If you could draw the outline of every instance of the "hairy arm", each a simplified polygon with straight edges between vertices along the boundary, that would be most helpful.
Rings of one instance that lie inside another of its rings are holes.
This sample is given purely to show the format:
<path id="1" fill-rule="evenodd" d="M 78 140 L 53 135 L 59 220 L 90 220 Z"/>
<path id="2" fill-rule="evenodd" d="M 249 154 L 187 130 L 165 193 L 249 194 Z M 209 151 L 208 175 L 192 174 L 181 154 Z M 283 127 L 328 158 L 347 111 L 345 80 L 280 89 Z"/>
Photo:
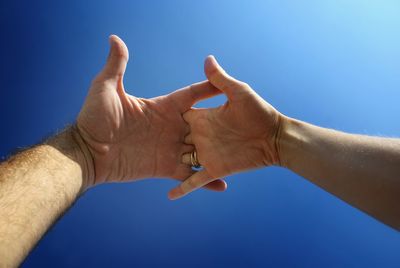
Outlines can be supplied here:
<path id="1" fill-rule="evenodd" d="M 138 98 L 126 93 L 122 82 L 129 56 L 128 48 L 119 37 L 113 35 L 109 37 L 110 53 L 105 65 L 93 81 L 84 104 L 78 117 L 76 127 L 71 128 L 53 138 L 46 143 L 25 151 L 11 158 L 0 166 L 0 267 L 8 267 L 18 265 L 55 220 L 74 202 L 78 196 L 88 188 L 101 183 L 131 181 L 147 178 L 168 178 L 183 180 L 193 173 L 191 166 L 181 163 L 181 155 L 194 150 L 193 146 L 183 143 L 184 137 L 189 131 L 189 127 L 181 116 L 197 101 L 214 96 L 221 92 L 206 83 L 200 83 L 174 91 L 170 94 L 149 99 Z M 210 190 L 223 191 L 228 187 L 223 180 L 217 180 L 205 186 Z"/>
<path id="2" fill-rule="evenodd" d="M 281 165 L 306 178 L 310 181 L 336 196 L 400 231 L 400 139 L 372 137 L 350 134 L 323 128 L 285 117 L 282 121 L 281 132 L 278 143 Z"/>
<path id="3" fill-rule="evenodd" d="M 19 153 L 0 165 L 0 267 L 14 267 L 20 264 L 25 257 L 46 231 L 67 208 L 72 204 L 94 176 L 92 172 L 93 168 L 91 162 L 87 160 L 90 156 L 76 128 L 70 128 L 45 143 Z"/>

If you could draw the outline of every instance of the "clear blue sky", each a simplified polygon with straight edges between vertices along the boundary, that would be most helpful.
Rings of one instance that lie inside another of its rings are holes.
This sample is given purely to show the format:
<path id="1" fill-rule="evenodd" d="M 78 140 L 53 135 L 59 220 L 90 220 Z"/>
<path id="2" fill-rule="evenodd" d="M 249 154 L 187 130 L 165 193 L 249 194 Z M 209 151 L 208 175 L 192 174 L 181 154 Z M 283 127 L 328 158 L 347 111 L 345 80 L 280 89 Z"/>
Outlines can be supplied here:
<path id="1" fill-rule="evenodd" d="M 258 93 L 286 115 L 326 127 L 357 133 L 395 137 L 400 134 L 400 1 L 310 1 L 126 1 L 76 1 L 1 1 L 0 6 L 1 55 L 0 68 L 1 95 L 0 100 L 0 155 L 4 157 L 18 148 L 34 144 L 74 120 L 81 106 L 92 78 L 101 69 L 108 52 L 107 36 L 114 33 L 126 41 L 131 55 L 124 83 L 129 93 L 142 97 L 156 96 L 204 79 L 203 62 L 206 55 L 213 53 L 228 72 L 251 85 Z M 103 185 L 88 191 L 47 234 L 28 258 L 23 267 L 400 267 L 400 234 L 290 172 L 280 168 L 269 168 L 233 176 L 228 179 L 229 189 L 224 193 L 214 193 L 200 190 L 176 202 L 169 201 L 165 195 L 177 182 L 165 180 L 148 180 L 135 183 Z M 218 97 L 201 105 L 214 106 L 223 103 L 224 98 Z"/>

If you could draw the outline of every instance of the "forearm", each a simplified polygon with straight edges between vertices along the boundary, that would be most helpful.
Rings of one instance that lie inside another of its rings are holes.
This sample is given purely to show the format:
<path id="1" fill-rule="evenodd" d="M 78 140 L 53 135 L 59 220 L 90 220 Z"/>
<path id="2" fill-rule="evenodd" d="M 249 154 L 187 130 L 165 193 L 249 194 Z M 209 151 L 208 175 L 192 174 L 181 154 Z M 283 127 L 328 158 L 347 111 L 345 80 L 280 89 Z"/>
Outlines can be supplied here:
<path id="1" fill-rule="evenodd" d="M 341 199 L 399 230 L 400 226 L 400 139 L 380 138 L 348 134 L 315 126 L 285 117 L 282 124 L 279 141 L 279 148 L 281 164 Z"/>
<path id="2" fill-rule="evenodd" d="M 80 193 L 86 189 L 89 179 L 94 175 L 89 172 L 91 170 L 90 163 L 85 155 L 76 132 L 72 129 L 68 129 L 50 140 L 46 143 L 27 150 L 11 158 L 0 165 L 0 267 L 10 267 L 17 266 L 51 225 L 74 201 Z"/>

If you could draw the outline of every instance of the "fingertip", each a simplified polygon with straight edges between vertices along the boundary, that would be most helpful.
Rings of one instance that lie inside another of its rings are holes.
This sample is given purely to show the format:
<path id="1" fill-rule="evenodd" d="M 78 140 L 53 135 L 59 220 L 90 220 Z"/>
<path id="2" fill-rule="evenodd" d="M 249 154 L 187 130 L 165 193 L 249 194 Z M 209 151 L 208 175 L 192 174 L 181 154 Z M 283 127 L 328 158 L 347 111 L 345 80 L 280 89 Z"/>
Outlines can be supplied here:
<path id="1" fill-rule="evenodd" d="M 110 44 L 116 43 L 120 43 L 121 41 L 123 44 L 123 40 L 118 36 L 114 34 L 110 34 L 112 35 L 109 35 L 109 40 Z"/>
<path id="2" fill-rule="evenodd" d="M 222 179 L 223 185 L 223 191 L 226 191 L 228 187 L 228 185 L 225 180 Z"/>
<path id="3" fill-rule="evenodd" d="M 173 189 L 168 192 L 168 199 L 172 201 L 176 200 L 183 196 L 179 187 Z"/>
<path id="4" fill-rule="evenodd" d="M 193 121 L 196 114 L 196 111 L 200 111 L 203 109 L 199 108 L 191 107 L 191 108 L 184 113 L 183 112 L 182 118 L 183 116 L 184 121 L 190 125 L 191 122 Z"/>
<path id="5" fill-rule="evenodd" d="M 176 200 L 175 196 L 171 193 L 171 190 L 168 194 L 168 199 L 172 201 Z"/>
<path id="6" fill-rule="evenodd" d="M 205 60 L 207 62 L 211 62 L 216 61 L 215 56 L 211 54 L 207 56 Z"/>
<path id="7" fill-rule="evenodd" d="M 115 41 L 116 38 L 117 40 L 118 36 L 113 34 L 112 34 L 110 35 L 109 36 L 109 42 L 111 43 Z"/>
<path id="8" fill-rule="evenodd" d="M 216 71 L 217 64 L 216 66 L 217 61 L 213 55 L 208 55 L 205 60 L 204 65 L 204 70 L 207 77 L 208 77 L 215 71 Z"/>
<path id="9" fill-rule="evenodd" d="M 207 56 L 206 59 L 208 61 L 217 62 L 216 59 L 217 58 L 213 55 L 211 54 Z"/>
<path id="10" fill-rule="evenodd" d="M 191 110 L 190 108 L 189 110 L 185 112 L 182 116 L 182 117 L 186 123 L 189 123 L 189 119 L 190 115 L 188 114 L 192 111 Z"/>
<path id="11" fill-rule="evenodd" d="M 111 34 L 113 35 L 110 35 L 108 39 L 110 47 L 110 52 L 114 52 L 115 47 L 118 46 L 120 38 L 118 36 Z"/>
<path id="12" fill-rule="evenodd" d="M 222 192 L 226 191 L 228 186 L 226 182 L 222 179 L 221 180 L 220 178 L 219 183 L 217 191 Z"/>
<path id="13" fill-rule="evenodd" d="M 99 74 L 95 79 L 97 81 L 103 81 L 108 80 L 118 82 L 122 81 L 126 68 L 129 57 L 129 52 L 127 47 L 125 43 L 118 36 L 114 35 L 109 35 L 109 42 L 110 46 L 107 60 L 102 70 Z"/>
<path id="14" fill-rule="evenodd" d="M 115 56 L 117 56 L 125 58 L 127 62 L 129 59 L 129 51 L 125 43 L 119 36 L 112 34 L 109 37 L 109 42 L 112 50 Z"/>
<path id="15" fill-rule="evenodd" d="M 228 75 L 225 71 L 219 64 L 213 55 L 208 55 L 205 61 L 204 68 L 204 70 L 205 74 L 209 82 L 215 87 L 225 93 L 229 95 L 230 92 L 225 91 L 234 81 L 234 79 Z"/>

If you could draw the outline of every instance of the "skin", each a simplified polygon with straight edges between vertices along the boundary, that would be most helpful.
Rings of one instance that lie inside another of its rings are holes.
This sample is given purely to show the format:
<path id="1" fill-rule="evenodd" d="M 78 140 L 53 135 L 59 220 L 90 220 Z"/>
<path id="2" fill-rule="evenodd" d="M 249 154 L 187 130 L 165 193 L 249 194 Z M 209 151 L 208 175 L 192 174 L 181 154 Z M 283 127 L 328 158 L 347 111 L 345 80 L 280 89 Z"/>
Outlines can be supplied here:
<path id="1" fill-rule="evenodd" d="M 0 267 L 17 267 L 24 258 L 55 220 L 71 206 L 78 196 L 91 187 L 101 183 L 137 180 L 149 177 L 165 177 L 185 180 L 168 194 L 171 199 L 177 199 L 202 186 L 221 192 L 226 189 L 226 183 L 219 178 L 241 171 L 273 165 L 278 165 L 288 168 L 356 207 L 399 230 L 400 226 L 400 214 L 397 205 L 400 200 L 400 140 L 370 137 L 348 134 L 318 127 L 284 116 L 255 93 L 248 85 L 229 76 L 211 56 L 206 59 L 205 72 L 208 80 L 176 91 L 168 95 L 150 99 L 142 99 L 126 94 L 123 85 L 123 77 L 128 59 L 128 51 L 124 43 L 117 36 L 110 36 L 111 52 L 105 67 L 93 82 L 76 124 L 46 142 L 25 151 L 0 164 Z M 211 109 L 189 109 L 198 100 L 225 93 L 229 100 L 223 106 Z M 198 159 L 205 169 L 194 173 L 190 167 L 190 153 L 197 149 Z"/>
<path id="2" fill-rule="evenodd" d="M 400 210 L 398 206 L 400 202 L 400 139 L 381 138 L 350 134 L 315 126 L 286 116 L 280 113 L 252 90 L 250 86 L 229 76 L 216 61 L 214 57 L 210 56 L 205 60 L 205 73 L 210 84 L 227 96 L 228 101 L 220 107 L 209 109 L 192 109 L 184 114 L 184 118 L 189 124 L 192 132 L 184 138 L 186 143 L 194 145 L 197 151 L 198 159 L 203 168 L 169 192 L 169 199 L 177 199 L 208 183 L 237 172 L 273 165 L 281 166 L 289 169 L 350 204 L 400 231 Z M 183 154 L 182 163 L 190 164 L 190 154 Z"/>
<path id="3" fill-rule="evenodd" d="M 219 92 L 205 83 L 198 83 L 171 93 L 171 94 L 150 99 L 137 98 L 126 93 L 123 84 L 123 77 L 128 59 L 128 49 L 121 39 L 116 36 L 110 36 L 111 51 L 108 60 L 104 68 L 93 81 L 86 100 L 77 120 L 77 127 L 93 159 L 94 173 L 88 184 L 93 185 L 106 182 L 114 182 L 129 181 L 152 177 L 163 178 L 172 178 L 183 180 L 193 173 L 189 166 L 181 163 L 180 159 L 182 154 L 192 151 L 194 147 L 183 143 L 184 137 L 189 131 L 189 127 L 182 118 L 182 114 L 189 109 L 197 101 L 214 96 Z M 218 181 L 207 186 L 215 190 L 225 190 L 226 184 L 222 181 Z"/>
<path id="4" fill-rule="evenodd" d="M 88 176 L 85 157 L 80 147 L 82 142 L 73 130 L 69 129 L 55 137 L 46 143 L 27 150 L 0 164 L 0 268 L 17 267 L 44 233 L 67 208 L 71 206 L 81 191 L 86 187 L 84 178 Z"/>
<path id="5" fill-rule="evenodd" d="M 50 227 L 73 203 L 88 188 L 101 183 L 134 181 L 152 177 L 182 180 L 193 174 L 191 167 L 180 162 L 182 155 L 195 149 L 183 142 L 190 128 L 181 116 L 196 102 L 220 92 L 206 83 L 200 83 L 178 90 L 167 95 L 149 99 L 137 98 L 126 93 L 123 84 L 123 77 L 128 59 L 128 50 L 123 41 L 116 36 L 110 36 L 111 49 L 107 62 L 100 74 L 94 79 L 83 107 L 74 126 L 55 136 L 45 143 L 34 147 L 12 157 L 0 165 L 0 267 L 17 267 L 36 243 Z M 213 190 L 222 191 L 226 189 L 226 183 L 221 180 L 209 183 L 206 187 Z"/>

